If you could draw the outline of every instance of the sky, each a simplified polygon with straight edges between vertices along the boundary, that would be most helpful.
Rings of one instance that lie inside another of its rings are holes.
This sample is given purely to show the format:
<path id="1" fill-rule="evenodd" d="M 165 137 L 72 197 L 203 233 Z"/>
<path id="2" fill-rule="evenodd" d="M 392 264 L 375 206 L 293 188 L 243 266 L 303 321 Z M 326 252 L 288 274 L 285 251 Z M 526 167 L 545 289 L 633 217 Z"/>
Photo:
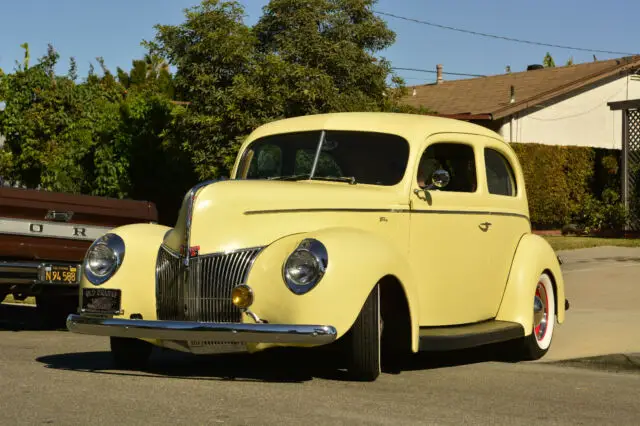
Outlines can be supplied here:
<path id="1" fill-rule="evenodd" d="M 74 56 L 78 64 L 79 76 L 86 76 L 91 61 L 99 71 L 95 57 L 102 56 L 108 68 L 115 72 L 117 66 L 129 70 L 132 60 L 143 56 L 145 51 L 139 42 L 153 39 L 155 24 L 180 24 L 184 19 L 184 9 L 199 4 L 197 0 L 0 0 L 0 66 L 6 73 L 11 71 L 24 54 L 19 45 L 28 41 L 33 59 L 46 53 L 47 44 L 51 43 L 61 56 L 57 73 L 66 73 L 69 57 Z M 640 53 L 640 46 L 633 35 L 640 12 L 640 2 L 628 0 L 544 0 L 530 1 L 498 0 L 378 0 L 375 10 L 467 30 L 551 44 L 628 53 Z M 488 75 L 503 73 L 507 65 L 514 71 L 524 71 L 529 64 L 541 63 L 546 53 L 550 52 L 559 66 L 572 56 L 576 63 L 593 61 L 593 53 L 519 43 L 473 35 L 382 16 L 396 35 L 396 42 L 389 48 L 377 54 L 391 60 L 393 67 L 435 70 L 437 64 L 442 64 L 446 79 L 460 78 L 446 72 Z M 241 0 L 246 12 L 246 23 L 252 25 L 257 21 L 267 0 Z M 435 74 L 412 71 L 396 71 L 411 85 L 435 82 Z M 626 56 L 623 54 L 595 53 L 598 60 Z"/>

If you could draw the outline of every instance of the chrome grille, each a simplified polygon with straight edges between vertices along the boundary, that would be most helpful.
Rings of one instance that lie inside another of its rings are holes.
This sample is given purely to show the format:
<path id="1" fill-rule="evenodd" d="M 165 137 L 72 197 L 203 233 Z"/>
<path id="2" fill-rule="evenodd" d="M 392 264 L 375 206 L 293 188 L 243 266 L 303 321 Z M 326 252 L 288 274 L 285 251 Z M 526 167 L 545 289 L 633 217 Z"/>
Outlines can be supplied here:
<path id="1" fill-rule="evenodd" d="M 244 283 L 250 266 L 262 248 L 243 249 L 229 253 L 219 253 L 191 258 L 189 268 L 184 267 L 182 259 L 165 248 L 161 247 L 158 256 L 156 268 L 157 290 L 157 314 L 159 320 L 175 320 L 236 323 L 241 321 L 241 311 L 231 303 L 231 290 L 240 283 Z"/>

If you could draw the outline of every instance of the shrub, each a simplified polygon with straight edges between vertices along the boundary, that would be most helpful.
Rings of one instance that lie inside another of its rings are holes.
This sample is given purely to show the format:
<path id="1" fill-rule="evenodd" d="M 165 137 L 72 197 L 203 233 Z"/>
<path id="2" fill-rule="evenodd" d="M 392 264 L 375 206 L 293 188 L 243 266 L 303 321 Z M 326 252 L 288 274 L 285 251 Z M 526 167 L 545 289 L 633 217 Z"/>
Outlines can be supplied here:
<path id="1" fill-rule="evenodd" d="M 546 145 L 534 143 L 510 143 L 521 162 L 526 184 L 532 225 L 535 229 L 561 228 L 572 223 L 589 232 L 593 230 L 617 230 L 623 227 L 628 218 L 628 213 L 622 205 L 618 191 L 620 186 L 619 150 L 614 150 L 585 147 Z"/>
<path id="2" fill-rule="evenodd" d="M 615 231 L 623 229 L 628 220 L 629 216 L 628 211 L 620 201 L 620 197 L 618 193 L 612 189 L 606 189 L 602 194 L 602 200 L 598 199 L 590 194 L 586 198 L 585 202 L 573 221 L 582 232 L 587 234 L 595 232 L 610 231 Z"/>

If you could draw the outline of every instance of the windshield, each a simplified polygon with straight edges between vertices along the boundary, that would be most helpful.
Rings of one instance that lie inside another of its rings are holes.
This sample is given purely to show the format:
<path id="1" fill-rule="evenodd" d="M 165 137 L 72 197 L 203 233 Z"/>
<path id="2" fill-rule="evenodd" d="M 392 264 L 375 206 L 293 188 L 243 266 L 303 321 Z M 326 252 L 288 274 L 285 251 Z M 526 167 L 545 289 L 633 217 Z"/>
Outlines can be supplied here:
<path id="1" fill-rule="evenodd" d="M 344 182 L 391 186 L 399 183 L 403 178 L 409 155 L 409 143 L 404 139 L 396 135 L 370 132 L 344 131 L 311 131 L 273 135 L 258 139 L 250 144 L 244 154 L 238 169 L 237 179 L 276 179 L 291 180 L 312 179 L 346 181 Z"/>

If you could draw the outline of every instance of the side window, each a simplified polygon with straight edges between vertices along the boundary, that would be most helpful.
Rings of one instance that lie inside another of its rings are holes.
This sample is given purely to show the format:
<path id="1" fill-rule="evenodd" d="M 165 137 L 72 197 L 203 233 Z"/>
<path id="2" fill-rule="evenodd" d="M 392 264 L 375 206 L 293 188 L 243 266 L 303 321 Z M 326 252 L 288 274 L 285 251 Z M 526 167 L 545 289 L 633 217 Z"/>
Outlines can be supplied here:
<path id="1" fill-rule="evenodd" d="M 516 196 L 517 191 L 515 179 L 515 175 L 511 166 L 507 159 L 500 153 L 493 149 L 485 148 L 484 154 L 485 158 L 487 181 L 489 193 L 498 195 L 511 196 Z"/>
<path id="2" fill-rule="evenodd" d="M 448 172 L 450 179 L 449 184 L 440 190 L 452 192 L 475 192 L 477 188 L 477 180 L 474 151 L 472 147 L 468 145 L 460 143 L 436 143 L 429 146 L 422 155 L 419 166 L 417 180 L 419 185 L 423 188 L 431 184 L 433 173 L 437 170 L 442 169 Z"/>

